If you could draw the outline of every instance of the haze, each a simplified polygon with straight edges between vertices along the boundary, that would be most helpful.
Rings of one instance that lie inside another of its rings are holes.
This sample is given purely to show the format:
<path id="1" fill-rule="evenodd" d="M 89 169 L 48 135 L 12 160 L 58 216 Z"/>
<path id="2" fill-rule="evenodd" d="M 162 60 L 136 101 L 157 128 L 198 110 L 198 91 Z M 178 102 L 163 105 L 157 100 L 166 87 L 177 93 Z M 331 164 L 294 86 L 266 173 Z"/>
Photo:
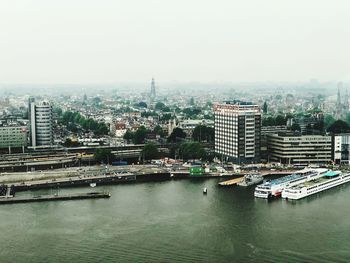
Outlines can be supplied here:
<path id="1" fill-rule="evenodd" d="M 350 44 L 350 17 L 348 13 L 350 6 L 348 1 L 295 0 L 291 1 L 271 0 L 208 1 L 180 0 L 172 1 L 158 0 L 138 1 L 132 0 L 124 1 L 112 0 L 108 1 L 66 0 L 55 1 L 41 0 L 4 1 L 0 1 L 0 83 L 113 83 L 123 81 L 149 81 L 152 76 L 161 82 L 170 81 L 230 82 L 249 81 L 301 81 L 313 78 L 323 81 L 334 80 L 349 81 L 350 55 L 348 48 Z"/>

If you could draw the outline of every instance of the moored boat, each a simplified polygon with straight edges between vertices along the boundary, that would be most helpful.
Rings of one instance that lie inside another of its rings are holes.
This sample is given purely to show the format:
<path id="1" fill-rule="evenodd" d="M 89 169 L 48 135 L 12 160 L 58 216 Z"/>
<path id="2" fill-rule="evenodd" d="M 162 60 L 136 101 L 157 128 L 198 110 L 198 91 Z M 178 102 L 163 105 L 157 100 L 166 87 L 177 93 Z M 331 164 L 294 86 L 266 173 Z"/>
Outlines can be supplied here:
<path id="1" fill-rule="evenodd" d="M 237 185 L 246 187 L 247 186 L 248 186 L 260 183 L 263 181 L 263 176 L 260 174 L 249 174 L 245 175 L 242 181 L 237 183 Z"/>
<path id="2" fill-rule="evenodd" d="M 290 175 L 270 181 L 265 182 L 259 185 L 255 189 L 254 196 L 260 198 L 264 198 L 277 197 L 281 196 L 283 190 L 287 187 L 293 186 L 308 181 L 321 177 L 329 170 L 324 168 L 310 169 L 306 168 Z"/>
<path id="3" fill-rule="evenodd" d="M 282 198 L 296 200 L 318 193 L 337 186 L 346 183 L 350 181 L 350 173 L 343 174 L 339 171 L 329 171 L 322 176 L 322 177 L 293 186 L 287 187 L 282 191 Z"/>

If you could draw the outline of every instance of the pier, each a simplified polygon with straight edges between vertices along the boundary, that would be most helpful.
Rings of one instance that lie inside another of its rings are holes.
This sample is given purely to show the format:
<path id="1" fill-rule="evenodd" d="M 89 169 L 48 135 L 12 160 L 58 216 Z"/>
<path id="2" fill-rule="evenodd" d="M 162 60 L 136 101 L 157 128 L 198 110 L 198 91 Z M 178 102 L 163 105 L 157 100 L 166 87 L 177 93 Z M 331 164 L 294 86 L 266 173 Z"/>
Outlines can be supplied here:
<path id="1" fill-rule="evenodd" d="M 286 176 L 291 174 L 295 172 L 296 172 L 296 170 L 292 170 L 276 171 L 266 170 L 268 171 L 264 171 L 258 172 L 264 177 L 270 175 L 277 175 Z M 243 176 L 238 178 L 232 179 L 218 183 L 219 186 L 231 186 L 235 185 L 240 182 L 243 181 L 245 175 L 249 173 L 245 173 L 240 175 L 244 175 Z"/>
<path id="2" fill-rule="evenodd" d="M 0 201 L 0 205 L 4 204 L 25 203 L 32 202 L 55 201 L 66 200 L 75 200 L 90 199 L 105 198 L 109 198 L 111 197 L 110 193 L 100 192 L 91 192 L 89 193 L 68 194 L 64 195 L 45 195 L 29 197 L 11 197 L 1 198 Z"/>
<path id="3" fill-rule="evenodd" d="M 222 186 L 231 186 L 235 185 L 240 182 L 244 180 L 242 179 L 245 177 L 240 177 L 238 178 L 237 178 L 221 182 L 217 185 Z"/>

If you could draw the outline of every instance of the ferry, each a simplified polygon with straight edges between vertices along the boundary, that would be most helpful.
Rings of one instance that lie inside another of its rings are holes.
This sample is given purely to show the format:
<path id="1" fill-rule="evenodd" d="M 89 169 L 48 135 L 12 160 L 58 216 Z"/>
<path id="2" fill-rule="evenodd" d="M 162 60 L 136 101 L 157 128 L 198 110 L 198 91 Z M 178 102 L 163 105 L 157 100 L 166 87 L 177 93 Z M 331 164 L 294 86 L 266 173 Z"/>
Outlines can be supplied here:
<path id="1" fill-rule="evenodd" d="M 282 192 L 286 187 L 290 187 L 296 185 L 315 179 L 322 177 L 329 169 L 322 168 L 312 169 L 306 168 L 290 175 L 270 181 L 267 181 L 262 184 L 258 185 L 255 189 L 254 196 L 260 198 L 266 198 L 277 197 L 281 196 Z"/>
<path id="2" fill-rule="evenodd" d="M 350 181 L 350 173 L 344 174 L 339 171 L 329 171 L 322 176 L 322 177 L 308 181 L 298 185 L 286 187 L 282 192 L 282 198 L 296 200 L 309 196 L 316 193 L 321 192 L 326 190 L 348 182 Z"/>

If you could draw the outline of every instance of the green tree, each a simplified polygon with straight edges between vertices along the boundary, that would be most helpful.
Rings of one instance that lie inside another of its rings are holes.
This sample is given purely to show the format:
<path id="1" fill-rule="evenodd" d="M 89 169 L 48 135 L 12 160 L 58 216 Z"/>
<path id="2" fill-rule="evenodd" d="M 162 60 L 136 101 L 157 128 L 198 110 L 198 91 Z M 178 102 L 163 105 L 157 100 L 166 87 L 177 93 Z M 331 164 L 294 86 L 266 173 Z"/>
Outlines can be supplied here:
<path id="1" fill-rule="evenodd" d="M 153 130 L 153 132 L 162 137 L 165 137 L 166 135 L 166 133 L 160 125 L 157 125 Z"/>
<path id="2" fill-rule="evenodd" d="M 176 127 L 168 138 L 168 142 L 176 142 L 181 141 L 186 138 L 186 134 L 182 129 L 177 127 L 177 129 Z"/>
<path id="3" fill-rule="evenodd" d="M 285 116 L 279 115 L 275 118 L 275 125 L 279 126 L 282 125 L 286 125 L 286 119 L 283 117 Z"/>
<path id="4" fill-rule="evenodd" d="M 147 108 L 147 104 L 144 102 L 140 102 L 139 101 L 138 106 L 143 108 Z"/>
<path id="5" fill-rule="evenodd" d="M 301 130 L 301 128 L 299 124 L 295 123 L 291 125 L 293 126 L 290 127 L 291 132 L 292 131 L 300 132 Z"/>
<path id="6" fill-rule="evenodd" d="M 192 137 L 194 141 L 203 142 L 203 141 L 212 142 L 214 141 L 215 131 L 214 133 L 214 128 L 208 127 L 204 125 L 200 125 L 196 126 L 193 132 Z"/>
<path id="7" fill-rule="evenodd" d="M 152 143 L 147 143 L 144 147 L 142 151 L 142 153 L 144 160 L 148 160 L 155 159 L 159 158 L 160 154 L 156 145 Z"/>
<path id="8" fill-rule="evenodd" d="M 266 100 L 263 105 L 263 113 L 266 114 L 267 114 L 268 110 L 268 106 Z"/>
<path id="9" fill-rule="evenodd" d="M 123 137 L 123 139 L 127 140 L 128 143 L 134 139 L 134 133 L 128 130 L 127 130 Z"/>
<path id="10" fill-rule="evenodd" d="M 206 157 L 206 152 L 204 148 L 201 143 L 195 142 L 189 142 L 187 143 L 183 143 L 180 148 L 180 154 L 183 158 L 184 160 L 195 159 L 205 159 Z"/>
<path id="11" fill-rule="evenodd" d="M 115 155 L 110 151 L 112 150 L 106 149 L 102 149 L 98 148 L 95 153 L 94 155 L 94 159 L 98 162 L 108 164 L 112 163 L 115 159 Z"/>
<path id="12" fill-rule="evenodd" d="M 134 133 L 134 137 L 133 140 L 134 144 L 140 144 L 144 143 L 145 138 L 148 131 L 147 130 L 144 126 L 142 126 L 137 129 L 138 130 Z"/>
<path id="13" fill-rule="evenodd" d="M 324 119 L 324 126 L 327 130 L 335 121 L 336 120 L 332 117 L 334 116 L 329 115 L 326 115 Z"/>
<path id="14" fill-rule="evenodd" d="M 161 102 L 157 102 L 155 106 L 155 109 L 158 110 L 163 110 L 164 107 L 166 107 L 164 103 Z"/>
<path id="15" fill-rule="evenodd" d="M 342 120 L 336 120 L 327 130 L 327 131 L 335 134 L 340 133 L 346 133 L 350 132 L 350 128 L 349 124 Z"/>

